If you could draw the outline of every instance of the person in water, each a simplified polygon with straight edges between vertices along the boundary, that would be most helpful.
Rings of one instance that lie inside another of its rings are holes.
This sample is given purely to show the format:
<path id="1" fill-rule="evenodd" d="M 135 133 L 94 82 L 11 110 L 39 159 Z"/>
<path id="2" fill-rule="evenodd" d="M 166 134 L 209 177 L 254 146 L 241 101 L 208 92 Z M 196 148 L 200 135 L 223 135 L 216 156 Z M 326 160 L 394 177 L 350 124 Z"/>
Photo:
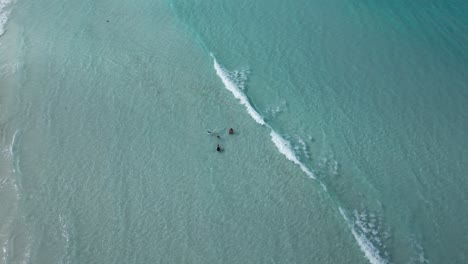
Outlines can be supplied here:
<path id="1" fill-rule="evenodd" d="M 216 150 L 219 152 L 221 152 L 221 148 L 218 143 L 217 146 Z"/>
<path id="2" fill-rule="evenodd" d="M 234 132 L 233 128 L 230 128 L 229 130 L 229 134 L 234 134 Z"/>

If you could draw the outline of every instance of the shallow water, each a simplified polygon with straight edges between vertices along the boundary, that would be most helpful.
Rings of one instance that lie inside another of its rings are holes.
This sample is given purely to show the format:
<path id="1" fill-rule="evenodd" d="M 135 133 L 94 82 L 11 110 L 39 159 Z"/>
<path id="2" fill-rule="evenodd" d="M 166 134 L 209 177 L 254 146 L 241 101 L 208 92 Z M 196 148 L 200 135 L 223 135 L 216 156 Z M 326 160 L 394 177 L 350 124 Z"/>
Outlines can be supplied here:
<path id="1" fill-rule="evenodd" d="M 199 1 L 71 2 L 18 0 L 13 6 L 1 43 L 3 65 L 11 65 L 1 74 L 4 98 L 2 105 L 2 190 L 1 223 L 2 263 L 312 263 L 466 263 L 466 227 L 467 184 L 463 178 L 467 165 L 466 121 L 468 50 L 466 4 L 460 1 L 443 4 L 437 2 L 347 3 L 339 1 L 298 1 L 214 2 Z M 220 139 L 205 132 L 216 128 Z M 226 132 L 231 126 L 237 132 L 232 136 Z M 220 144 L 224 151 L 217 154 L 215 145 Z"/>

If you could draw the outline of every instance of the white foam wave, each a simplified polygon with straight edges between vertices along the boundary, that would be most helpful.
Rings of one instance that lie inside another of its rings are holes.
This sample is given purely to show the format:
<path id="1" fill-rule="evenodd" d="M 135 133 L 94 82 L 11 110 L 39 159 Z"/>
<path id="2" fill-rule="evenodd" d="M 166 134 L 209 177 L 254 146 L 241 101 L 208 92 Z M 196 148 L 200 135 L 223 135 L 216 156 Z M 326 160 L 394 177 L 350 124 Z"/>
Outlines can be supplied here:
<path id="1" fill-rule="evenodd" d="M 350 221 L 350 220 L 347 216 L 345 211 L 339 206 L 339 211 L 347 223 L 350 228 L 352 233 L 360 248 L 370 262 L 372 264 L 385 264 L 389 262 L 381 257 L 379 251 L 370 240 L 364 235 L 362 231 L 359 231 L 355 226 L 360 224 L 358 219 L 356 224 Z"/>
<path id="2" fill-rule="evenodd" d="M 14 2 L 11 0 L 0 0 L 0 36 L 2 36 L 5 32 L 5 26 L 8 20 L 10 13 L 9 6 Z"/>
<path id="3" fill-rule="evenodd" d="M 304 171 L 310 178 L 315 179 L 316 179 L 315 175 L 302 163 L 299 160 L 292 149 L 291 144 L 272 129 L 270 134 L 273 142 L 280 152 L 281 153 L 287 157 L 287 159 L 291 160 L 292 161 L 300 167 L 302 171 Z"/>
<path id="4" fill-rule="evenodd" d="M 245 75 L 238 72 L 231 74 L 218 63 L 215 57 L 211 53 L 214 63 L 214 67 L 217 74 L 223 82 L 225 86 L 225 88 L 232 92 L 235 97 L 241 101 L 239 102 L 246 107 L 247 111 L 255 121 L 261 125 L 265 125 L 265 122 L 263 118 L 251 105 L 247 97 L 241 90 L 239 86 L 235 82 L 232 76 L 240 76 L 242 90 L 243 88 L 243 83 L 246 79 Z M 282 137 L 272 129 L 270 134 L 273 142 L 281 153 L 296 164 L 312 179 L 316 179 L 315 175 L 301 162 L 294 152 L 290 142 Z"/>
<path id="5" fill-rule="evenodd" d="M 227 89 L 239 100 L 241 104 L 245 106 L 249 114 L 255 121 L 261 125 L 265 124 L 263 117 L 253 108 L 249 101 L 247 97 L 235 83 L 229 76 L 229 72 L 221 66 L 219 65 L 215 57 L 211 54 L 213 58 L 214 62 L 214 67 L 217 74 L 220 78 L 224 84 L 226 89 Z"/>
<path id="6" fill-rule="evenodd" d="M 214 56 L 210 54 L 213 58 L 215 71 L 223 82 L 226 88 L 246 107 L 247 111 L 255 121 L 261 125 L 265 125 L 271 129 L 270 135 L 272 141 L 280 152 L 288 159 L 300 167 L 302 171 L 306 173 L 311 179 L 316 179 L 315 175 L 299 159 L 294 150 L 302 151 L 304 156 L 309 158 L 307 151 L 307 146 L 300 136 L 298 142 L 299 146 L 293 147 L 291 143 L 276 132 L 266 123 L 263 118 L 251 105 L 247 97 L 242 91 L 244 88 L 244 83 L 247 78 L 244 73 L 234 72 L 230 73 L 219 64 Z M 378 236 L 378 229 L 374 228 L 375 224 L 374 217 L 371 215 L 371 222 L 367 223 L 366 216 L 360 215 L 355 210 L 355 214 L 357 214 L 355 222 L 352 222 L 347 216 L 345 211 L 339 206 L 337 207 L 351 231 L 360 248 L 371 264 L 386 264 L 389 262 L 380 255 L 380 251 L 375 244 L 382 247 L 382 242 Z M 322 163 L 329 166 L 333 175 L 339 174 L 339 165 L 336 160 L 330 165 L 325 157 Z M 323 190 L 328 193 L 326 185 L 318 180 Z M 389 256 L 386 251 L 384 256 Z M 309 139 L 314 140 L 311 136 Z"/>

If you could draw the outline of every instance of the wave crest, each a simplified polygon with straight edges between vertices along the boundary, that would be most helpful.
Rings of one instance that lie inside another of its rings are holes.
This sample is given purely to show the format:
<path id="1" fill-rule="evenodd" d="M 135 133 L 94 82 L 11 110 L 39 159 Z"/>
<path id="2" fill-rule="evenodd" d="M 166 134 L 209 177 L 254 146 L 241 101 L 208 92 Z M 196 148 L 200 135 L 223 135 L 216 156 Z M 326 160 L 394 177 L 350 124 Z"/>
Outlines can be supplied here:
<path id="1" fill-rule="evenodd" d="M 226 88 L 233 94 L 235 98 L 239 99 L 240 103 L 245 106 L 248 113 L 255 121 L 261 125 L 265 125 L 265 122 L 263 118 L 253 107 L 250 103 L 246 95 L 242 92 L 240 87 L 230 78 L 231 73 L 230 73 L 225 69 L 219 65 L 215 57 L 211 54 L 214 61 L 214 67 L 218 76 L 219 76 Z"/>
<path id="2" fill-rule="evenodd" d="M 244 75 L 239 76 L 239 72 L 229 72 L 218 63 L 215 57 L 211 54 L 214 61 L 214 68 L 227 89 L 246 107 L 247 111 L 256 122 L 271 129 L 270 135 L 273 142 L 281 154 L 294 163 L 311 178 L 317 180 L 325 192 L 328 193 L 326 185 L 315 177 L 314 173 L 304 165 L 295 151 L 303 151 L 303 155 L 308 159 L 307 147 L 304 141 L 299 137 L 297 146 L 293 146 L 290 142 L 279 134 L 270 126 L 266 123 L 261 115 L 253 108 L 245 94 L 243 93 L 246 76 Z M 367 214 L 354 211 L 354 215 L 348 216 L 345 210 L 340 207 L 339 203 L 330 197 L 334 201 L 336 202 L 340 213 L 347 224 L 357 243 L 367 259 L 373 264 L 385 264 L 389 263 L 386 257 L 388 257 L 388 252 L 384 251 L 382 256 L 380 249 L 385 249 L 380 234 L 379 229 L 376 225 L 376 220 L 374 215 L 367 216 Z M 339 167 L 338 162 L 334 161 L 330 166 L 331 171 L 334 175 L 338 174 Z"/>

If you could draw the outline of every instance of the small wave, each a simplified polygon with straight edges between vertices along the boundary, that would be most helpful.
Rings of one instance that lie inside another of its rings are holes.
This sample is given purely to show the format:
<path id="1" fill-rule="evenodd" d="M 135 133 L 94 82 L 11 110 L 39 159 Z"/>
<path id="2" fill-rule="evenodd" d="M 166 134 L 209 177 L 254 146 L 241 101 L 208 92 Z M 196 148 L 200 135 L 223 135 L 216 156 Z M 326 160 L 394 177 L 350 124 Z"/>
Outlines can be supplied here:
<path id="1" fill-rule="evenodd" d="M 231 74 L 218 63 L 215 57 L 211 53 L 214 63 L 214 67 L 218 75 L 223 82 L 225 86 L 236 98 L 240 100 L 240 103 L 246 107 L 247 111 L 254 120 L 261 125 L 265 125 L 266 124 L 263 118 L 251 105 L 247 97 L 241 90 L 235 82 L 230 76 L 233 76 L 233 74 Z M 280 152 L 281 153 L 296 164 L 312 179 L 316 179 L 315 175 L 301 162 L 294 152 L 290 142 L 285 139 L 275 132 L 271 127 L 267 125 L 271 130 L 271 138 L 273 142 Z M 244 82 L 247 78 L 244 74 L 240 75 L 238 72 L 234 72 L 234 76 L 239 76 L 239 79 Z"/>
<path id="2" fill-rule="evenodd" d="M 4 148 L 0 150 L 1 155 L 5 158 L 9 158 L 11 156 L 9 148 Z"/>
<path id="3" fill-rule="evenodd" d="M 303 160 L 308 160 L 310 159 L 310 155 L 308 151 L 308 147 L 306 143 L 298 134 L 293 134 L 295 135 L 285 135 L 284 134 L 283 139 L 289 142 L 291 148 L 297 159 L 303 162 Z"/>
<path id="4" fill-rule="evenodd" d="M 247 97 L 230 77 L 230 73 L 225 69 L 219 65 L 215 57 L 211 54 L 214 61 L 214 67 L 218 76 L 219 76 L 222 81 L 227 89 L 232 92 L 235 97 L 240 100 L 240 103 L 245 106 L 249 114 L 255 121 L 261 125 L 265 124 L 263 117 L 256 111 L 250 103 Z"/>
<path id="5" fill-rule="evenodd" d="M 281 154 L 294 163 L 312 179 L 316 179 L 324 191 L 328 194 L 327 186 L 316 177 L 313 172 L 309 169 L 301 162 L 299 157 L 294 150 L 303 151 L 303 155 L 308 158 L 307 147 L 304 141 L 299 137 L 298 142 L 299 146 L 293 147 L 290 141 L 286 140 L 264 121 L 263 117 L 251 106 L 247 97 L 242 91 L 244 89 L 243 82 L 237 85 L 235 79 L 238 73 L 231 73 L 222 67 L 217 61 L 215 57 L 211 54 L 214 61 L 214 67 L 218 76 L 220 77 L 225 86 L 246 108 L 251 117 L 258 123 L 271 129 L 270 135 L 273 142 Z M 373 264 L 386 264 L 389 262 L 381 255 L 380 248 L 385 249 L 374 215 L 370 215 L 368 219 L 366 214 L 360 214 L 355 211 L 354 221 L 350 220 L 345 211 L 341 208 L 337 202 L 338 209 L 351 231 L 362 252 L 369 261 Z M 337 161 L 333 161 L 330 165 L 328 159 L 324 158 L 323 163 L 328 167 L 333 175 L 339 175 L 339 165 Z M 245 81 L 247 76 L 241 76 L 240 80 Z M 383 255 L 388 257 L 386 250 Z M 313 137 L 308 139 L 312 141 Z"/>
<path id="6" fill-rule="evenodd" d="M 369 228 L 364 225 L 361 217 L 358 217 L 355 222 L 351 221 L 346 214 L 345 210 L 339 207 L 339 211 L 342 216 L 350 228 L 353 235 L 361 250 L 365 255 L 368 260 L 369 260 L 371 264 L 385 264 L 389 262 L 381 256 L 379 249 L 375 246 L 371 239 L 366 236 L 366 233 L 370 233 L 376 236 L 376 229 L 369 230 Z"/>
<path id="7" fill-rule="evenodd" d="M 2 36 L 5 32 L 5 26 L 8 20 L 10 13 L 9 6 L 14 2 L 11 0 L 0 0 L 0 36 Z"/>
<path id="8" fill-rule="evenodd" d="M 286 140 L 277 133 L 272 129 L 270 134 L 271 138 L 271 139 L 280 152 L 281 153 L 286 156 L 286 158 L 290 160 L 299 166 L 303 172 L 304 171 L 311 179 L 316 179 L 315 175 L 302 163 L 299 160 L 295 154 L 291 146 L 290 142 Z"/>
<path id="9" fill-rule="evenodd" d="M 9 148 L 8 152 L 9 151 L 10 156 L 13 156 L 13 151 L 17 135 L 19 131 L 20 130 L 16 130 L 13 135 L 11 144 L 10 144 Z"/>

